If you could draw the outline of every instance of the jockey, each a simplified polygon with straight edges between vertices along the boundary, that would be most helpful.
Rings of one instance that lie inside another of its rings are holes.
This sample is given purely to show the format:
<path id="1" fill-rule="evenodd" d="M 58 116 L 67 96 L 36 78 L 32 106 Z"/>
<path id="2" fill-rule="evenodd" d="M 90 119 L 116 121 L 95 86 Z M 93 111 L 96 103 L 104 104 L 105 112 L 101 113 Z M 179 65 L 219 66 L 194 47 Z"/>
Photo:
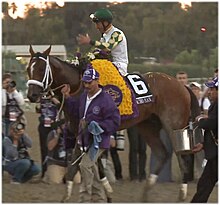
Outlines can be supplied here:
<path id="1" fill-rule="evenodd" d="M 123 32 L 119 29 L 113 26 L 112 22 L 113 18 L 113 16 L 111 12 L 107 9 L 103 8 L 99 9 L 95 12 L 96 13 L 90 15 L 91 20 L 95 23 L 96 27 L 100 32 L 102 36 L 100 40 L 100 41 L 95 40 L 91 40 L 91 39 L 88 34 L 84 35 L 79 34 L 77 38 L 78 43 L 81 44 L 89 44 L 105 51 L 110 51 L 113 59 L 113 63 L 118 69 L 121 75 L 124 76 L 127 74 L 128 59 L 127 42 L 126 38 Z"/>

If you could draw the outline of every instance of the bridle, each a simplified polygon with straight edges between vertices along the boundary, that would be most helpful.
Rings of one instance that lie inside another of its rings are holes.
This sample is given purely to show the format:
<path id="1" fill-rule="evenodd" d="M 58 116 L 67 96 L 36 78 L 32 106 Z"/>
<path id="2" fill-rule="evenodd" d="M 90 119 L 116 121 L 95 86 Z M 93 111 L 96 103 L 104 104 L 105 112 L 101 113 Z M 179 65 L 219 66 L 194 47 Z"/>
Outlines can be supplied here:
<path id="1" fill-rule="evenodd" d="M 40 56 L 38 57 L 33 57 L 33 59 L 37 58 L 46 62 L 46 66 L 44 76 L 42 81 L 34 80 L 33 79 L 29 80 L 28 79 L 27 86 L 28 86 L 32 84 L 33 85 L 37 85 L 41 87 L 42 89 L 43 87 L 43 91 L 45 91 L 52 85 L 53 81 L 53 76 L 51 68 L 49 61 L 49 56 L 47 56 L 46 60 L 44 57 Z M 50 83 L 49 81 L 50 78 Z"/>
<path id="2" fill-rule="evenodd" d="M 27 86 L 31 85 L 36 85 L 41 87 L 42 89 L 43 87 L 43 93 L 44 95 L 48 95 L 49 94 L 53 96 L 55 94 L 52 92 L 58 89 L 63 87 L 65 85 L 58 86 L 57 88 L 53 89 L 52 90 L 51 86 L 53 82 L 53 76 L 51 67 L 49 61 L 49 56 L 47 56 L 46 60 L 44 57 L 40 56 L 37 57 L 33 57 L 33 59 L 37 58 L 46 62 L 46 66 L 44 76 L 42 81 L 34 80 L 33 79 L 29 80 L 28 79 Z M 61 105 L 56 117 L 56 122 L 59 119 L 61 111 L 63 107 L 64 103 L 64 95 L 63 93 Z"/>
<path id="3" fill-rule="evenodd" d="M 57 87 L 52 89 L 51 86 L 53 82 L 53 76 L 52 71 L 49 60 L 49 56 L 48 55 L 45 59 L 43 56 L 34 56 L 33 59 L 35 59 L 37 58 L 46 62 L 46 66 L 44 76 L 42 81 L 40 81 L 32 79 L 27 81 L 27 86 L 32 85 L 36 85 L 41 87 L 42 89 L 43 87 L 43 95 L 47 95 L 49 94 L 53 96 L 54 95 L 54 91 L 59 89 L 65 86 L 65 84 L 63 84 Z M 64 94 L 62 94 L 62 98 L 61 105 L 56 118 L 59 118 L 59 116 L 64 104 L 64 98 L 65 100 Z M 78 89 L 73 93 L 72 94 L 72 95 L 76 94 L 80 91 L 82 84 L 81 82 L 80 85 Z"/>

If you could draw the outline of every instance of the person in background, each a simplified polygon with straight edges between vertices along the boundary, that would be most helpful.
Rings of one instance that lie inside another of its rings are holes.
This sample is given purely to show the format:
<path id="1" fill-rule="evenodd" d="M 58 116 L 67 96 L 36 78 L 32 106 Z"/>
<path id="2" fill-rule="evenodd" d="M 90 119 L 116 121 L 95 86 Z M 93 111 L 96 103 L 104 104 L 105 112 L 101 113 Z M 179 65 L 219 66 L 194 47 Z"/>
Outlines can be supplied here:
<path id="1" fill-rule="evenodd" d="M 101 34 L 101 38 L 99 41 L 95 40 L 91 40 L 91 39 L 87 33 L 87 35 L 83 35 L 79 34 L 77 38 L 78 43 L 81 44 L 90 45 L 100 49 L 111 53 L 113 63 L 118 69 L 121 75 L 124 76 L 127 74 L 128 59 L 127 42 L 125 35 L 121 30 L 112 25 L 113 16 L 110 10 L 109 10 L 105 8 L 100 8 L 102 9 L 98 9 L 95 13 L 90 15 L 91 20 L 95 23 L 96 28 L 98 29 Z"/>
<path id="2" fill-rule="evenodd" d="M 188 171 L 187 172 L 184 176 L 183 182 L 184 184 L 182 188 L 181 186 L 181 189 L 185 189 L 187 186 L 187 182 L 194 180 L 194 155 L 192 154 L 187 154 L 185 155 L 181 155 L 182 160 L 183 159 L 185 166 Z M 176 74 L 176 78 L 182 85 L 186 87 L 189 91 L 190 92 L 189 88 L 188 79 L 188 75 L 185 71 L 181 71 Z"/>
<path id="3" fill-rule="evenodd" d="M 201 114 L 203 114 L 207 115 L 208 113 L 208 109 L 210 105 L 210 100 L 206 97 L 201 95 L 201 86 L 199 83 L 195 82 L 191 82 L 189 86 L 197 98 L 198 100 L 201 112 Z M 195 162 L 195 178 L 197 178 L 197 179 L 201 176 L 203 169 L 202 164 L 204 163 L 204 159 L 206 161 L 204 158 L 204 151 L 200 151 L 200 152 L 194 154 Z M 199 142 L 203 141 L 203 133 L 201 129 L 196 129 L 195 132 L 195 137 L 196 135 L 195 142 L 195 143 L 199 143 Z"/>
<path id="4" fill-rule="evenodd" d="M 63 120 L 52 123 L 52 127 L 53 129 L 49 132 L 47 140 L 47 145 L 48 153 L 46 158 L 47 168 L 47 172 L 46 170 L 44 181 L 50 183 L 55 183 L 59 184 L 63 182 L 66 171 L 67 162 L 66 158 L 66 154 L 64 140 L 64 134 L 65 122 L 66 121 Z"/>
<path id="5" fill-rule="evenodd" d="M 176 79 L 182 84 L 186 86 L 188 86 L 188 74 L 184 71 L 178 71 L 180 72 L 176 73 Z"/>
<path id="6" fill-rule="evenodd" d="M 115 135 L 111 135 L 112 140 L 113 144 L 112 142 L 110 148 L 110 153 L 113 163 L 115 172 L 115 176 L 116 180 L 121 180 L 123 179 L 122 172 L 122 168 L 120 159 L 117 148 L 117 140 L 116 142 L 117 135 L 123 133 L 123 131 L 119 131 L 115 133 L 113 134 Z"/>
<path id="7" fill-rule="evenodd" d="M 131 181 L 135 181 L 137 180 L 140 182 L 146 179 L 146 164 L 147 160 L 146 151 L 146 142 L 140 135 L 136 126 L 134 126 L 129 128 L 128 127 L 127 131 L 129 142 L 129 173 L 130 179 Z"/>
<path id="8" fill-rule="evenodd" d="M 215 185 L 218 180 L 218 82 L 218 77 L 214 77 L 212 81 L 205 84 L 209 89 L 208 93 L 211 104 L 208 111 L 208 116 L 203 114 L 196 118 L 199 127 L 205 130 L 204 137 L 204 142 L 196 144 L 192 151 L 195 153 L 204 150 L 207 161 L 203 172 L 198 182 L 197 186 L 197 190 L 190 203 L 205 203 L 207 202 L 212 191 Z"/>
<path id="9" fill-rule="evenodd" d="M 25 125 L 23 123 L 17 122 L 13 122 L 10 126 L 10 132 L 8 136 L 4 138 L 3 143 L 3 152 L 5 167 L 4 165 L 4 170 L 8 172 L 11 176 L 12 174 L 12 179 L 11 183 L 13 184 L 17 184 L 24 183 L 31 179 L 34 175 L 38 175 L 40 172 L 40 167 L 34 163 L 34 162 L 31 158 L 28 152 L 28 148 L 32 148 L 32 141 L 30 137 L 26 134 L 24 133 L 25 129 Z"/>
<path id="10" fill-rule="evenodd" d="M 12 75 L 9 73 L 5 73 L 2 77 L 2 131 L 4 136 L 7 136 L 9 133 L 9 129 L 10 123 L 15 121 L 17 120 L 21 120 L 23 115 L 23 110 L 19 107 L 22 106 L 24 103 L 24 99 L 21 93 L 19 92 L 18 91 L 16 87 L 16 82 L 12 80 Z M 23 119 L 24 124 L 25 123 L 25 119 Z"/>
<path id="11" fill-rule="evenodd" d="M 99 85 L 99 73 L 95 69 L 90 66 L 88 66 L 83 75 L 82 79 L 85 90 L 83 94 L 81 95 L 80 100 L 79 114 L 80 118 L 79 131 L 79 138 L 78 143 L 82 150 L 82 157 L 81 161 L 79 165 L 81 170 L 82 182 L 80 186 L 79 202 L 85 202 L 89 203 L 94 202 L 105 202 L 105 193 L 104 188 L 102 184 L 98 170 L 97 163 L 97 159 L 105 150 L 110 148 L 110 136 L 117 131 L 120 124 L 120 116 L 119 111 L 111 96 L 103 91 L 103 90 Z"/>
<path id="12" fill-rule="evenodd" d="M 210 101 L 209 101 L 208 97 L 202 97 L 201 94 L 202 90 L 201 92 L 201 85 L 199 83 L 195 82 L 191 82 L 190 85 L 190 87 L 193 92 L 197 98 L 199 103 L 200 109 L 201 107 L 201 112 L 202 112 L 207 115 L 208 113 L 208 109 L 210 105 Z"/>
<path id="13" fill-rule="evenodd" d="M 54 122 L 52 125 L 53 130 L 50 131 L 48 135 L 47 142 L 48 154 L 46 158 L 47 168 L 44 179 L 43 180 L 44 182 L 52 184 L 52 183 L 59 184 L 65 182 L 65 176 L 67 169 L 67 157 L 65 141 L 65 121 L 66 120 L 62 119 L 61 120 Z M 79 173 L 78 172 L 77 175 L 74 179 L 79 179 L 74 181 L 77 183 L 81 182 L 80 181 Z"/>
<path id="14" fill-rule="evenodd" d="M 58 111 L 58 107 L 60 104 L 59 100 L 53 96 L 49 95 L 45 95 L 41 97 L 40 104 L 39 106 L 36 106 L 36 112 L 39 113 L 40 113 L 39 119 L 38 132 L 39 134 L 41 157 L 42 173 L 41 177 L 43 178 L 45 173 L 47 169 L 47 165 L 45 160 L 47 155 L 47 137 L 49 133 L 52 129 L 51 125 L 56 119 L 56 118 Z"/>

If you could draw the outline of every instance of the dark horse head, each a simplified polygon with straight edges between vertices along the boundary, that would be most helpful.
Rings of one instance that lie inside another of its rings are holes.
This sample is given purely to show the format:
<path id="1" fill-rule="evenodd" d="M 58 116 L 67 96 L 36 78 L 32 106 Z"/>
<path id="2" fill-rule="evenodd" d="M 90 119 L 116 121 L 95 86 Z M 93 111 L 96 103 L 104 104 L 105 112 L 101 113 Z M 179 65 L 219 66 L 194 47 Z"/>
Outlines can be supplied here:
<path id="1" fill-rule="evenodd" d="M 45 93 L 51 92 L 55 90 L 59 96 L 61 94 L 57 90 L 61 89 L 63 84 L 70 84 L 71 92 L 73 93 L 79 88 L 80 84 L 81 75 L 81 71 L 80 67 L 70 64 L 55 57 L 49 55 L 51 50 L 51 46 L 42 53 L 38 52 L 35 53 L 31 45 L 29 50 L 31 57 L 27 69 L 29 79 L 27 83 L 28 85 L 28 91 L 27 95 L 28 99 L 32 102 L 39 102 L 41 96 Z"/>

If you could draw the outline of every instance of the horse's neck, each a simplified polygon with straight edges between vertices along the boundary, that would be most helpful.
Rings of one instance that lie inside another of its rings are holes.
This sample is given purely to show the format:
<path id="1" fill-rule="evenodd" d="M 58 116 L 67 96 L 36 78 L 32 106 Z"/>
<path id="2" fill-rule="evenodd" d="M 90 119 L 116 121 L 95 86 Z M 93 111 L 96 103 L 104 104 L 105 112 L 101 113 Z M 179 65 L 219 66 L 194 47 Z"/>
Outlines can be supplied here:
<path id="1" fill-rule="evenodd" d="M 53 57 L 51 57 L 50 60 L 51 67 L 53 74 L 53 87 L 59 87 L 65 84 L 69 84 L 71 89 L 71 93 L 72 93 L 76 92 L 79 88 L 81 83 L 80 82 L 80 74 L 78 70 L 70 65 Z"/>

